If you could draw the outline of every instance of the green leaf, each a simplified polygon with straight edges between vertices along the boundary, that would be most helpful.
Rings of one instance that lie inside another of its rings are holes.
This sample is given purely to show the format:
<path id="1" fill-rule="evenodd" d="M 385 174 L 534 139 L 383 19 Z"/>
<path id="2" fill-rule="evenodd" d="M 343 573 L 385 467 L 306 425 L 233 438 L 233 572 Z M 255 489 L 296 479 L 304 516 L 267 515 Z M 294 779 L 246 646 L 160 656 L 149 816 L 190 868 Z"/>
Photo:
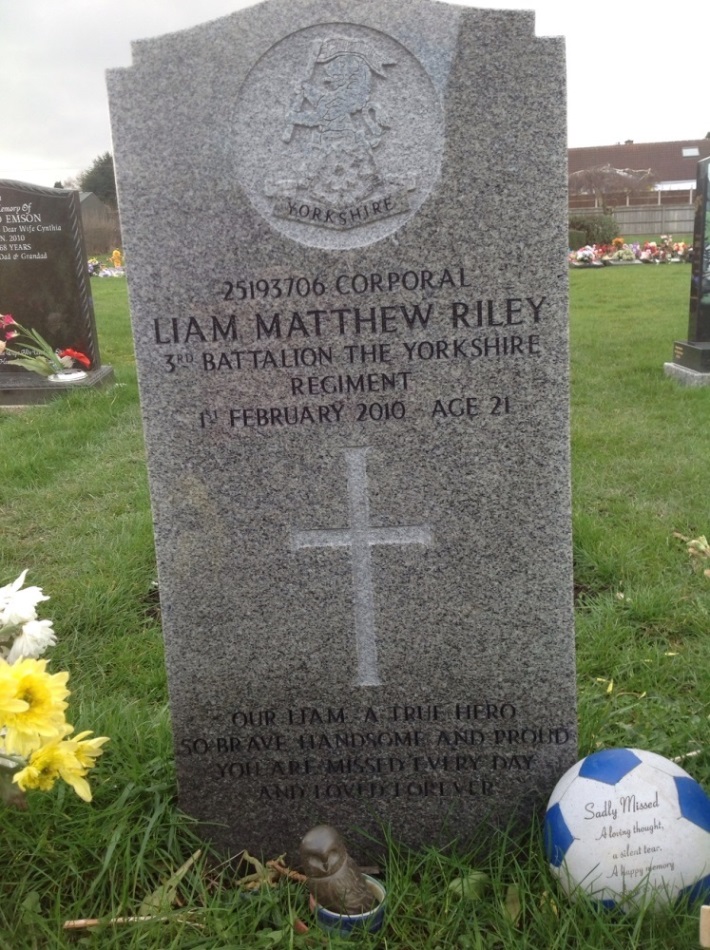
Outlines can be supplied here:
<path id="1" fill-rule="evenodd" d="M 34 372 L 47 376 L 54 372 L 54 368 L 42 357 L 32 357 L 19 354 L 15 351 L 8 349 L 5 351 L 14 357 L 10 364 L 22 367 Z"/>
<path id="2" fill-rule="evenodd" d="M 520 915 L 522 910 L 518 886 L 511 883 L 507 889 L 505 901 L 505 909 L 512 922 L 516 923 Z"/>
<path id="3" fill-rule="evenodd" d="M 270 931 L 262 931 L 259 936 L 265 947 L 269 947 L 278 946 L 286 935 L 286 932 L 282 930 L 272 930 Z"/>
<path id="4" fill-rule="evenodd" d="M 23 911 L 32 915 L 36 915 L 40 913 L 40 897 L 37 891 L 30 891 L 22 902 L 22 907 Z"/>
<path id="5" fill-rule="evenodd" d="M 177 890 L 180 882 L 187 872 L 200 857 L 202 851 L 198 850 L 166 881 L 147 897 L 143 901 L 136 916 L 153 916 L 162 914 L 172 909 L 177 894 Z"/>
<path id="6" fill-rule="evenodd" d="M 489 881 L 488 875 L 484 872 L 471 869 L 460 876 L 453 879 L 448 885 L 448 890 L 457 897 L 470 900 L 477 900 L 481 898 Z"/>

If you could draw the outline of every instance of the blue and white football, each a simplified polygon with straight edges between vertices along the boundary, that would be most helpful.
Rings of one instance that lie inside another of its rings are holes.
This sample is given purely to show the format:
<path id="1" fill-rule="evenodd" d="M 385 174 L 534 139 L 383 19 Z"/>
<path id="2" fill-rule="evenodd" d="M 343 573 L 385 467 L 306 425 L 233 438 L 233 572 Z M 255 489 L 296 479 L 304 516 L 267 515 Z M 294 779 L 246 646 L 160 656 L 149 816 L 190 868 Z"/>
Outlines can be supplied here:
<path id="1" fill-rule="evenodd" d="M 552 871 L 570 898 L 581 891 L 610 908 L 630 912 L 648 904 L 658 907 L 682 899 L 707 899 L 710 894 L 710 800 L 700 785 L 677 764 L 655 753 L 629 748 L 621 748 L 599 751 L 581 760 L 564 774 L 555 787 L 549 801 L 544 824 L 545 849 Z"/>

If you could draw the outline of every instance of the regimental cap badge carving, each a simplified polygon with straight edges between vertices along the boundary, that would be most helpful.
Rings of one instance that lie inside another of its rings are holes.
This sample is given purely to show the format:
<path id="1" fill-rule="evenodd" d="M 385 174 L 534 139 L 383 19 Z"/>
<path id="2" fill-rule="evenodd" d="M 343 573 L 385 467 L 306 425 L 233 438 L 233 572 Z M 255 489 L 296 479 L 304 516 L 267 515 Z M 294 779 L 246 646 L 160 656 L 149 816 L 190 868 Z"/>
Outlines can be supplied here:
<path id="1" fill-rule="evenodd" d="M 259 76 L 271 91 L 266 122 L 241 123 L 248 141 L 254 146 L 254 129 L 266 125 L 278 134 L 265 145 L 266 159 L 260 166 L 243 145 L 241 149 L 240 180 L 254 186 L 261 172 L 260 195 L 249 196 L 275 225 L 308 245 L 345 247 L 366 244 L 397 228 L 421 205 L 439 169 L 442 135 L 439 100 L 425 71 L 411 53 L 386 34 L 355 25 L 339 24 L 335 33 L 332 27 L 314 27 L 288 37 L 266 54 L 246 81 L 241 100 L 245 117 L 258 93 Z M 417 122 L 427 141 L 415 142 Z M 412 114 L 412 102 L 419 104 L 419 115 Z M 331 232 L 342 232 L 338 239 Z"/>
<path id="2" fill-rule="evenodd" d="M 300 130 L 309 137 L 306 160 L 298 178 L 266 181 L 266 194 L 274 198 L 273 213 L 279 217 L 295 217 L 305 224 L 342 230 L 367 225 L 374 216 L 383 218 L 409 210 L 408 191 L 414 190 L 414 181 L 392 178 L 378 161 L 377 149 L 392 127 L 387 113 L 377 98 L 376 82 L 387 82 L 387 70 L 397 64 L 366 40 L 335 36 L 312 42 L 304 76 L 297 85 L 287 111 L 283 140 L 287 145 Z"/>

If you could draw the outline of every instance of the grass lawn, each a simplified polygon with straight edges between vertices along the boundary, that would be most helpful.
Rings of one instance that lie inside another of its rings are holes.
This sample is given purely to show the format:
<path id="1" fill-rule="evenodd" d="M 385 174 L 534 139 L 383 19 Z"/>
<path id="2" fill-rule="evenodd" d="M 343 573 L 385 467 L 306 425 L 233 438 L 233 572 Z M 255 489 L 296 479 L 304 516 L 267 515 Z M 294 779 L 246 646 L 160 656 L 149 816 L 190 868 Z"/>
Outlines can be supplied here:
<path id="1" fill-rule="evenodd" d="M 161 636 L 155 596 L 152 532 L 124 281 L 109 279 L 92 281 L 103 359 L 115 369 L 117 385 L 104 391 L 76 391 L 46 407 L 0 413 L 0 471 L 5 513 L 0 541 L 0 586 L 30 567 L 27 583 L 39 584 L 51 598 L 39 615 L 53 618 L 59 641 L 50 654 L 52 669 L 70 670 L 70 722 L 112 739 L 92 776 L 94 802 L 86 806 L 63 784 L 48 794 L 32 793 L 26 812 L 0 808 L 0 950 L 54 947 L 151 948 L 336 947 L 318 932 L 294 933 L 293 918 L 310 919 L 302 886 L 287 881 L 247 898 L 234 880 L 246 871 L 200 858 L 185 874 L 165 919 L 65 932 L 63 921 L 154 913 L 142 902 L 200 847 L 188 820 L 177 812 Z M 710 533 L 705 472 L 709 437 L 710 389 L 683 389 L 663 375 L 662 365 L 686 330 L 690 273 L 686 265 L 573 270 L 571 280 L 573 470 L 579 700 L 581 754 L 618 744 L 646 748 L 670 757 L 701 750 L 682 764 L 710 789 L 708 629 L 710 625 L 710 580 L 695 568 L 676 532 L 691 538 Z M 380 940 L 357 940 L 357 947 L 433 948 L 662 950 L 695 946 L 698 914 L 685 908 L 623 920 L 582 901 L 571 907 L 558 893 L 542 855 L 539 827 L 520 840 L 501 839 L 493 855 L 404 851 L 391 841 L 386 871 L 391 915 Z M 473 867 L 488 872 L 481 898 L 460 897 L 448 885 Z"/>

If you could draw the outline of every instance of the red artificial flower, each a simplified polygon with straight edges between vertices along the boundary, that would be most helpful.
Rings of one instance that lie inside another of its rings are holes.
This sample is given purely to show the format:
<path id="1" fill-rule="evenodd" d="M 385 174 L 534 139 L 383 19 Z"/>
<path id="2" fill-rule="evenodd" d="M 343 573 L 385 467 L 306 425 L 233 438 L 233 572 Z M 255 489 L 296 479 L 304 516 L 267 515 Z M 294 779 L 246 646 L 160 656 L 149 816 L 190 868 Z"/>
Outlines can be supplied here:
<path id="1" fill-rule="evenodd" d="M 85 354 L 70 348 L 59 351 L 60 358 L 69 357 L 87 368 L 91 365 L 90 359 Z"/>
<path id="2" fill-rule="evenodd" d="M 5 341 L 9 340 L 18 335 L 17 331 L 7 329 L 11 326 L 16 325 L 16 322 L 10 314 L 4 315 L 0 314 L 0 330 Z"/>

